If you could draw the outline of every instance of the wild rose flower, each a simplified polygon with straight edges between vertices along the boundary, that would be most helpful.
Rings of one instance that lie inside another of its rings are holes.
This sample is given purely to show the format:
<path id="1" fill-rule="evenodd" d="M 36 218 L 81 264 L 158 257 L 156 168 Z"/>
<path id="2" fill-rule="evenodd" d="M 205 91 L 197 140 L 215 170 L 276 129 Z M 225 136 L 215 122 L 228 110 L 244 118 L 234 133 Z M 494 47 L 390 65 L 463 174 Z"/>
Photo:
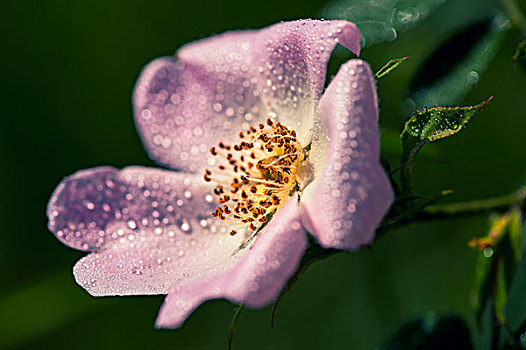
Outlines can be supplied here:
<path id="1" fill-rule="evenodd" d="M 304 20 L 277 24 L 261 30 L 230 32 L 183 46 L 175 56 L 156 59 L 143 69 L 133 95 L 136 124 L 149 154 L 160 164 L 176 171 L 133 166 L 121 170 L 103 167 L 80 171 L 63 180 L 56 189 L 48 205 L 49 227 L 63 243 L 73 248 L 91 252 L 74 266 L 76 281 L 93 296 L 155 294 L 168 294 L 156 321 L 158 327 L 178 328 L 199 304 L 212 298 L 224 298 L 251 307 L 260 307 L 275 299 L 296 268 L 307 246 L 307 231 L 322 247 L 353 250 L 372 241 L 375 229 L 393 200 L 392 188 L 379 162 L 378 108 L 374 76 L 366 63 L 355 59 L 344 64 L 323 93 L 326 67 L 333 48 L 339 43 L 359 55 L 360 33 L 354 24 L 344 21 Z"/>

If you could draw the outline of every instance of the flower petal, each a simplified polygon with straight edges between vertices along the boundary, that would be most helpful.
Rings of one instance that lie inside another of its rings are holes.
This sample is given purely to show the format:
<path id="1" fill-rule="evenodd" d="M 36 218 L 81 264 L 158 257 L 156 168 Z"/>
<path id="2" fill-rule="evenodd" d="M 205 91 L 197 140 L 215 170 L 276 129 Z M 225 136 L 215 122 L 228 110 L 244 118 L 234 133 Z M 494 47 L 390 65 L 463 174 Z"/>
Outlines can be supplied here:
<path id="1" fill-rule="evenodd" d="M 354 24 L 344 21 L 324 21 L 304 20 L 282 23 L 259 30 L 227 33 L 193 43 L 182 48 L 175 57 L 166 57 L 155 60 L 145 67 L 138 80 L 134 93 L 134 106 L 136 123 L 151 157 L 166 166 L 192 171 L 200 170 L 207 166 L 208 149 L 220 141 L 230 142 L 242 129 L 266 119 L 269 113 L 289 127 L 297 131 L 301 141 L 307 138 L 312 124 L 314 108 L 323 89 L 327 62 L 335 45 L 340 42 L 358 55 L 360 34 Z"/>
<path id="2" fill-rule="evenodd" d="M 229 236 L 230 226 L 210 216 L 215 206 L 215 202 L 202 178 L 187 174 L 141 167 L 129 167 L 120 171 L 110 167 L 102 167 L 79 172 L 65 179 L 57 188 L 48 205 L 49 227 L 62 242 L 74 248 L 98 252 L 79 260 L 74 269 L 76 280 L 93 295 L 112 295 L 165 293 L 174 281 L 181 283 L 217 271 L 222 271 L 246 253 L 238 249 L 245 238 L 241 233 L 233 237 Z"/>
<path id="3" fill-rule="evenodd" d="M 299 221 L 299 215 L 297 201 L 297 196 L 293 196 L 278 212 L 263 231 L 258 236 L 256 241 L 250 250 L 235 267 L 228 271 L 208 278 L 203 278 L 183 286 L 175 286 L 169 293 L 158 315 L 156 326 L 164 328 L 175 328 L 180 327 L 187 317 L 202 303 L 207 300 L 224 297 L 234 302 L 252 307 L 260 307 L 268 303 L 276 298 L 285 284 L 297 268 L 307 244 L 306 235 Z"/>
<path id="4" fill-rule="evenodd" d="M 320 117 L 329 142 L 326 146 L 326 160 L 323 167 L 316 169 L 315 181 L 306 188 L 302 197 L 302 221 L 307 229 L 314 235 L 322 246 L 351 250 L 369 243 L 374 238 L 374 232 L 393 200 L 393 192 L 387 176 L 380 163 L 379 154 L 378 112 L 375 79 L 368 65 L 360 60 L 351 60 L 342 66 L 338 73 L 328 87 L 320 102 Z M 312 147 L 324 148 L 322 142 Z"/>

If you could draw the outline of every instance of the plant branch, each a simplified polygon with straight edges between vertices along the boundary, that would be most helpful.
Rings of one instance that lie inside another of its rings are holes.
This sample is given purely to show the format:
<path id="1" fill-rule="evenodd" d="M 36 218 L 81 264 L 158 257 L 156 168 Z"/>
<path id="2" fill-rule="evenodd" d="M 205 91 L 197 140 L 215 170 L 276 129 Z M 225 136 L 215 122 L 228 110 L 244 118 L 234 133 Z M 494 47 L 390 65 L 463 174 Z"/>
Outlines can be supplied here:
<path id="1" fill-rule="evenodd" d="M 510 194 L 496 197 L 444 204 L 435 204 L 427 206 L 424 210 L 413 217 L 413 220 L 426 220 L 453 217 L 459 217 L 483 214 L 492 211 L 500 211 L 509 209 L 511 206 L 516 205 L 523 206 L 526 199 L 526 187 L 523 187 L 515 192 Z"/>

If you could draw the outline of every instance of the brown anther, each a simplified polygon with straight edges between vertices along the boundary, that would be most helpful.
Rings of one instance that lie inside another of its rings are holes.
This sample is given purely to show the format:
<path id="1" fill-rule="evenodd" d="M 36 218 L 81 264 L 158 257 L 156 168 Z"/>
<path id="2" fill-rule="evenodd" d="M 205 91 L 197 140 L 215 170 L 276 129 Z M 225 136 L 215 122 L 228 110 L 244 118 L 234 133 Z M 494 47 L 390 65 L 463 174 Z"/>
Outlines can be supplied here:
<path id="1" fill-rule="evenodd" d="M 254 183 L 250 188 L 250 190 L 252 193 L 256 193 L 257 191 L 257 187 Z"/>
<path id="2" fill-rule="evenodd" d="M 273 122 L 269 117 L 266 122 L 268 126 L 272 126 L 273 124 Z"/>
<path id="3" fill-rule="evenodd" d="M 240 138 L 244 138 L 244 136 L 243 132 L 240 132 L 239 135 Z"/>
<path id="4" fill-rule="evenodd" d="M 234 236 L 238 233 L 237 232 L 236 230 L 232 230 L 230 233 L 230 236 Z"/>
<path id="5" fill-rule="evenodd" d="M 210 153 L 215 156 L 217 155 L 217 152 L 215 147 L 211 147 L 210 149 Z"/>
<path id="6" fill-rule="evenodd" d="M 257 228 L 252 222 L 250 225 L 250 229 L 255 231 Z"/>
<path id="7" fill-rule="evenodd" d="M 264 223 L 268 222 L 267 221 L 267 217 L 266 216 L 262 216 L 264 217 L 259 218 L 259 222 Z"/>
<path id="8" fill-rule="evenodd" d="M 225 170 L 225 166 L 224 165 L 220 165 L 217 167 L 221 170 Z"/>
<path id="9" fill-rule="evenodd" d="M 225 148 L 225 144 L 222 142 L 221 142 L 217 145 L 222 149 L 224 149 Z"/>
<path id="10" fill-rule="evenodd" d="M 244 191 L 241 192 L 241 196 L 243 199 L 247 199 L 248 197 L 247 193 Z"/>
<path id="11" fill-rule="evenodd" d="M 264 124 L 260 123 L 259 125 L 259 129 L 261 130 L 264 129 Z"/>

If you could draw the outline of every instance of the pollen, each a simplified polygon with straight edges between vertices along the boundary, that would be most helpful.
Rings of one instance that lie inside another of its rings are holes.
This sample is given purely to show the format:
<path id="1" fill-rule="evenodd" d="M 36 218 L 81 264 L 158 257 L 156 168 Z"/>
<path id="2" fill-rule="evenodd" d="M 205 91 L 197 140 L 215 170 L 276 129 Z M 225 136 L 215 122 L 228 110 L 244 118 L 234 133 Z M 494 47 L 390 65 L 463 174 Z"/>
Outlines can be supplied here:
<path id="1" fill-rule="evenodd" d="M 231 145 L 221 142 L 209 150 L 212 156 L 219 158 L 219 164 L 216 169 L 205 169 L 204 178 L 205 182 L 213 182 L 217 185 L 213 192 L 217 198 L 218 205 L 211 215 L 221 220 L 255 231 L 261 228 L 276 211 L 293 193 L 298 187 L 298 173 L 305 156 L 304 150 L 296 136 L 296 132 L 269 118 L 266 122 L 249 127 L 245 132 L 238 132 L 240 141 L 236 144 Z M 240 230 L 232 230 L 229 235 L 234 236 Z"/>

